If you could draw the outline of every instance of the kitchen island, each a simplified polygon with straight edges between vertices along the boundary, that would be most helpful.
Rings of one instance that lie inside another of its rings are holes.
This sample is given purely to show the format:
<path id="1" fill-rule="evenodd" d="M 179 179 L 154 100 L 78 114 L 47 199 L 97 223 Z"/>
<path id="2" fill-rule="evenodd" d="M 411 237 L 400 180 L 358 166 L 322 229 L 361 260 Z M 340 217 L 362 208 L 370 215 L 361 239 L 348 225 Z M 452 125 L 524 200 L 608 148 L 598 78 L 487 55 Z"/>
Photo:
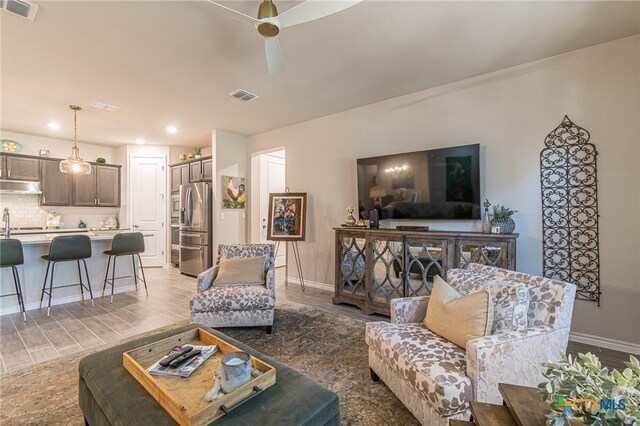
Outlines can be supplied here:
<path id="1" fill-rule="evenodd" d="M 113 238 L 116 234 L 129 231 L 125 230 L 91 231 L 57 230 L 44 233 L 14 233 L 10 237 L 22 241 L 24 256 L 24 265 L 18 266 L 26 310 L 37 309 L 40 303 L 40 299 L 46 271 L 47 262 L 40 257 L 48 253 L 50 244 L 53 238 L 62 235 L 87 235 L 91 239 L 92 257 L 86 260 L 91 287 L 94 298 L 101 296 L 108 258 L 103 252 L 110 249 Z M 75 261 L 56 263 L 52 305 L 82 300 L 80 285 L 56 289 L 56 286 L 79 283 L 78 270 Z M 2 268 L 0 277 L 1 295 L 15 292 L 10 268 Z M 19 308 L 16 297 L 2 297 L 0 301 L 0 314 L 19 312 Z M 132 275 L 132 265 L 131 261 L 117 263 L 116 277 Z M 133 279 L 118 280 L 115 290 L 116 293 L 135 290 Z M 85 299 L 90 298 L 88 293 L 85 289 Z M 47 300 L 46 294 L 43 306 L 46 306 Z M 86 281 L 83 268 L 83 281 Z"/>

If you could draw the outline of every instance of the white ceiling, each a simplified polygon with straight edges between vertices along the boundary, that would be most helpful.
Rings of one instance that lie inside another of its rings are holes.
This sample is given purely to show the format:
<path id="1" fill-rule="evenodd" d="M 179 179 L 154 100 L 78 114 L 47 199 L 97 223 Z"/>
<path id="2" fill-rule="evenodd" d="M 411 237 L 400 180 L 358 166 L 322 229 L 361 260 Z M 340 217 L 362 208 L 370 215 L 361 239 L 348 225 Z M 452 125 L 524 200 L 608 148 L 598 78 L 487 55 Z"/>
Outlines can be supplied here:
<path id="1" fill-rule="evenodd" d="M 63 138 L 72 137 L 72 115 L 67 106 L 73 102 L 85 108 L 79 114 L 79 140 L 107 144 L 133 143 L 138 137 L 154 143 L 190 146 L 209 143 L 213 127 L 250 135 L 538 59 L 640 33 L 640 2 L 484 2 L 366 1 L 340 13 L 316 21 L 285 29 L 280 37 L 287 68 L 284 73 L 268 76 L 261 38 L 250 25 L 219 14 L 215 6 L 203 1 L 36 1 L 40 6 L 35 23 L 1 12 L 1 127 L 5 130 Z M 226 95 L 238 87 L 260 95 L 259 99 L 245 104 Z M 258 1 L 224 2 L 252 16 L 257 13 Z M 88 107 L 93 100 L 119 105 L 120 111 L 109 113 Z M 172 123 L 180 129 L 177 135 L 168 135 L 163 128 Z M 45 126 L 52 119 L 63 126 L 56 133 Z M 276 1 L 281 13 L 296 2 Z"/>

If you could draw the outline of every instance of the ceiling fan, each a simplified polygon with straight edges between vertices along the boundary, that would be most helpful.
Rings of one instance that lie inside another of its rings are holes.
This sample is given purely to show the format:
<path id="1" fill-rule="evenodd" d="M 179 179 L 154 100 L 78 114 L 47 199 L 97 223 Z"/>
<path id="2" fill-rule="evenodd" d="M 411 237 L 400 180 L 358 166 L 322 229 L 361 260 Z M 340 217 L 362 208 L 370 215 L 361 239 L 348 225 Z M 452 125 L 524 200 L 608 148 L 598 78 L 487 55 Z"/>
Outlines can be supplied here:
<path id="1" fill-rule="evenodd" d="M 344 10 L 362 1 L 358 0 L 325 1 L 315 0 L 307 0 L 279 15 L 275 5 L 271 0 L 264 0 L 259 6 L 257 18 L 252 17 L 211 0 L 206 0 L 219 7 L 220 11 L 234 18 L 253 24 L 265 41 L 265 50 L 269 74 L 273 75 L 284 70 L 284 61 L 281 48 L 277 37 L 282 29 L 315 20 Z"/>

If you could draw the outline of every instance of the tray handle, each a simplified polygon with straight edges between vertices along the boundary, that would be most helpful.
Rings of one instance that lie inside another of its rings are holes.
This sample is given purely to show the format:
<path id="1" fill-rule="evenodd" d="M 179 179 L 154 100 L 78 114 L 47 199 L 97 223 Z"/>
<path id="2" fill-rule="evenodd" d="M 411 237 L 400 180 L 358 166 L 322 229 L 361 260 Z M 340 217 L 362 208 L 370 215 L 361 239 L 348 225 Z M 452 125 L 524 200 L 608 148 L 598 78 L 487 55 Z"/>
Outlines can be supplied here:
<path id="1" fill-rule="evenodd" d="M 254 386 L 253 389 L 254 393 L 249 396 L 232 407 L 228 407 L 224 405 L 224 404 L 220 406 L 220 410 L 225 414 L 229 414 L 236 410 L 249 401 L 261 394 L 264 390 L 258 386 Z"/>

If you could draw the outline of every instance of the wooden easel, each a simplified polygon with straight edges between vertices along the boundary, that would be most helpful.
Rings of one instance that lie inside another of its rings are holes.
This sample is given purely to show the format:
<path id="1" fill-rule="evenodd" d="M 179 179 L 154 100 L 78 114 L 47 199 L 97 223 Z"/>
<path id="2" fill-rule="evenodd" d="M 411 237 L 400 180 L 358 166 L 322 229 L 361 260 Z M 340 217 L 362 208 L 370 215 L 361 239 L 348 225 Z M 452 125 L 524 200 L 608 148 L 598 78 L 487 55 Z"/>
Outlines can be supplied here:
<path id="1" fill-rule="evenodd" d="M 297 241 L 285 241 L 287 249 L 291 243 L 292 250 L 294 254 L 294 257 L 302 290 L 303 292 L 306 290 L 300 258 L 299 251 L 297 244 Z M 285 267 L 285 286 L 288 287 L 288 271 L 289 263 L 287 259 Z M 277 241 L 275 249 L 275 257 L 277 258 L 280 246 L 281 241 Z"/>

